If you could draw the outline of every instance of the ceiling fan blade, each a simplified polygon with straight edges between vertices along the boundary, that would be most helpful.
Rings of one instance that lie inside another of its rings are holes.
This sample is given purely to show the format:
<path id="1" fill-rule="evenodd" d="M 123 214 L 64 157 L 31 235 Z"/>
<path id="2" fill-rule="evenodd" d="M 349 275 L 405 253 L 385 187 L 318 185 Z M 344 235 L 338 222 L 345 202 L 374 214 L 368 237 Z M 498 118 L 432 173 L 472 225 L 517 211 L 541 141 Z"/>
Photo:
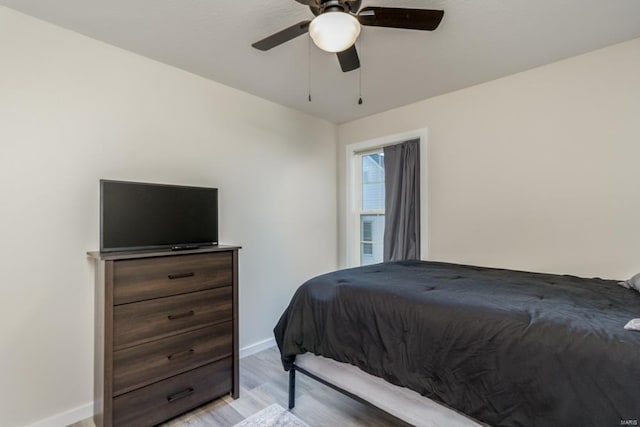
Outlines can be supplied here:
<path id="1" fill-rule="evenodd" d="M 347 72 L 352 71 L 360 67 L 360 62 L 358 54 L 355 45 L 353 45 L 344 51 L 336 53 L 341 67 L 343 72 Z"/>
<path id="2" fill-rule="evenodd" d="M 302 21 L 285 29 L 252 44 L 252 47 L 262 51 L 266 51 L 295 38 L 308 32 L 310 21 L 306 21 Z"/>
<path id="3" fill-rule="evenodd" d="M 438 27 L 444 15 L 444 11 L 440 10 L 414 9 L 379 7 L 365 7 L 358 13 L 358 20 L 362 25 L 395 28 L 432 31 Z"/>

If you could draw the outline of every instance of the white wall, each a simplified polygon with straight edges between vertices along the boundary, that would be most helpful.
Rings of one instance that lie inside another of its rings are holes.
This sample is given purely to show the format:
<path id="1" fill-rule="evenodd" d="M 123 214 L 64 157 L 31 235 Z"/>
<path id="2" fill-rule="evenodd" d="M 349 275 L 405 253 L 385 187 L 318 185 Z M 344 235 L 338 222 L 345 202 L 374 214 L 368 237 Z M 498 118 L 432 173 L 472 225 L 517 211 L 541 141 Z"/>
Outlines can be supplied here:
<path id="1" fill-rule="evenodd" d="M 629 42 L 341 125 L 338 129 L 340 237 L 345 235 L 345 145 L 428 127 L 428 203 L 430 259 L 510 268 L 625 279 L 640 270 L 640 186 L 639 169 L 640 149 L 640 38 Z M 340 240 L 340 264 L 345 265 L 345 240 Z"/>
<path id="2" fill-rule="evenodd" d="M 24 425 L 89 403 L 92 398 L 93 332 L 93 271 L 84 251 L 98 249 L 98 179 L 106 178 L 220 187 L 220 238 L 223 243 L 243 245 L 240 255 L 240 347 L 272 337 L 271 330 L 295 289 L 304 279 L 336 267 L 336 178 L 335 125 L 101 43 L 0 7 L 0 425 L 8 427 Z"/>

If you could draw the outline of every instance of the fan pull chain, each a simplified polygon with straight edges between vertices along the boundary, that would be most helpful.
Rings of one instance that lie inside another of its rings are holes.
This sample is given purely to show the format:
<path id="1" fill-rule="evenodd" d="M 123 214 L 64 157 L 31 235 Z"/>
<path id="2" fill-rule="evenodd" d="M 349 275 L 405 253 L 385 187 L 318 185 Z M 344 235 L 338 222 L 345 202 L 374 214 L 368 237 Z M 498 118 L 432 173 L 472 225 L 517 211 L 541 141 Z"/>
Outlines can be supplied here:
<path id="1" fill-rule="evenodd" d="M 359 70 L 359 97 L 358 104 L 361 105 L 363 104 L 362 93 L 362 67 L 360 67 Z"/>
<path id="2" fill-rule="evenodd" d="M 311 91 L 311 47 L 312 49 L 311 42 L 311 38 L 309 34 L 308 39 L 308 102 L 312 102 Z"/>
<path id="3" fill-rule="evenodd" d="M 359 94 L 358 105 L 362 105 L 363 104 L 362 93 L 362 63 L 360 59 L 360 66 L 358 70 L 359 72 Z M 363 36 L 361 32 L 360 37 L 359 44 L 360 58 L 362 58 L 362 54 Z"/>

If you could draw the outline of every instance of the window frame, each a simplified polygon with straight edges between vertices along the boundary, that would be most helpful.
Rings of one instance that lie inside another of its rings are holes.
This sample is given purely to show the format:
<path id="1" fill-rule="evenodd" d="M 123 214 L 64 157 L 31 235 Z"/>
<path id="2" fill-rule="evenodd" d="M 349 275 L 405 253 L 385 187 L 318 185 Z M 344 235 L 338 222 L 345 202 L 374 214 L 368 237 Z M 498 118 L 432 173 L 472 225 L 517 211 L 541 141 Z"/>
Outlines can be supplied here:
<path id="1" fill-rule="evenodd" d="M 344 234 L 339 235 L 342 252 L 339 261 L 340 268 L 356 267 L 360 265 L 360 223 L 357 214 L 361 201 L 357 189 L 357 182 L 360 178 L 356 172 L 358 154 L 369 152 L 374 152 L 387 146 L 394 145 L 409 140 L 419 138 L 420 142 L 421 191 L 421 259 L 428 259 L 429 253 L 428 224 L 428 183 L 427 154 L 428 128 L 422 128 L 411 131 L 358 142 L 345 145 L 345 204 L 342 213 L 344 228 Z"/>

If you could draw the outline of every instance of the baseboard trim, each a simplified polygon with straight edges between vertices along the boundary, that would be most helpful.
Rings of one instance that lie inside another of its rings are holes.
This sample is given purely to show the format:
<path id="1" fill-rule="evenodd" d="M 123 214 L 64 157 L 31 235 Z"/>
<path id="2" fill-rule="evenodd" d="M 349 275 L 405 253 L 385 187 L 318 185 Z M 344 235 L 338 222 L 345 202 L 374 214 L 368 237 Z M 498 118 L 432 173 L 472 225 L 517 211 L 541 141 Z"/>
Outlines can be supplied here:
<path id="1" fill-rule="evenodd" d="M 67 426 L 91 417 L 93 414 L 93 402 L 91 402 L 86 404 L 52 416 L 41 420 L 27 426 L 28 427 L 56 427 Z"/>
<path id="2" fill-rule="evenodd" d="M 239 357 L 242 358 L 255 354 L 261 351 L 276 345 L 275 338 L 269 338 L 247 346 L 241 348 L 239 353 Z"/>

